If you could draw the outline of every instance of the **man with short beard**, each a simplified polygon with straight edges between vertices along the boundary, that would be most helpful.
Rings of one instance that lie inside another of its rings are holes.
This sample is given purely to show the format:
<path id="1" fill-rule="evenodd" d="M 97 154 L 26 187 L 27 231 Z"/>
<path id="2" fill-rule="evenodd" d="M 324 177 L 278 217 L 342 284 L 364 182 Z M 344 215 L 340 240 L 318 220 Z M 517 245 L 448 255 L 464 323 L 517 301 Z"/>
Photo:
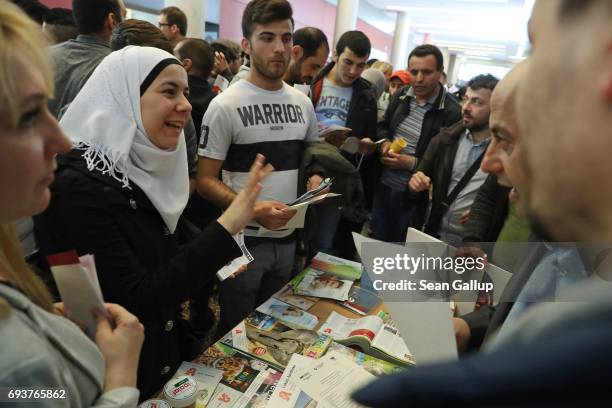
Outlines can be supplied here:
<path id="1" fill-rule="evenodd" d="M 284 81 L 292 86 L 296 84 L 304 84 L 309 85 L 321 69 L 325 64 L 329 53 L 329 47 L 327 38 L 323 32 L 317 28 L 313 27 L 304 27 L 295 31 L 293 37 L 293 46 L 291 52 L 291 61 L 288 69 L 284 77 Z"/>
<path id="2" fill-rule="evenodd" d="M 489 127 L 490 103 L 491 94 L 499 80 L 490 74 L 477 76 L 469 81 L 465 101 L 462 106 L 463 119 L 448 128 L 444 128 L 430 143 L 415 173 L 408 182 L 412 192 L 418 193 L 427 191 L 433 183 L 431 209 L 428 219 L 424 220 L 425 232 L 453 245 L 460 243 L 464 229 L 465 217 L 480 187 L 488 175 L 480 169 L 480 164 L 490 140 L 491 133 Z"/>
<path id="3" fill-rule="evenodd" d="M 255 219 L 245 230 L 245 243 L 255 260 L 248 265 L 247 272 L 221 283 L 219 300 L 221 307 L 221 330 L 229 330 L 278 290 L 289 280 L 296 248 L 294 229 L 282 229 L 296 213 L 286 205 L 297 197 L 299 165 L 305 142 L 315 141 L 318 137 L 316 118 L 312 104 L 304 94 L 282 81 L 291 55 L 293 24 L 291 5 L 285 0 L 253 0 L 246 6 L 242 20 L 243 37 L 241 46 L 251 57 L 251 69 L 247 77 L 229 88 L 212 100 L 203 118 L 198 167 L 197 184 L 198 194 L 222 208 L 227 208 L 246 183 L 249 168 L 244 164 L 252 162 L 258 153 L 263 154 L 276 170 L 262 183 L 261 200 L 255 204 Z M 323 179 L 314 174 L 308 181 L 311 188 L 316 188 Z M 259 235 L 260 226 L 272 230 L 263 236 Z M 218 177 L 222 171 L 223 183 Z"/>

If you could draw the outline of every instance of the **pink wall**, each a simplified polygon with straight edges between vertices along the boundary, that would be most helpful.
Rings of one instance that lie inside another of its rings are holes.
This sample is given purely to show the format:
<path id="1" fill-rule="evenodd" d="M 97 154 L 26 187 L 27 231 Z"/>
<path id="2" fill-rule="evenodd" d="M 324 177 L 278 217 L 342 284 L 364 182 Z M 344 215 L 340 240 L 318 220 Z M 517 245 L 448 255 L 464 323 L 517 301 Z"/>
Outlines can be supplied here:
<path id="1" fill-rule="evenodd" d="M 393 40 L 391 36 L 360 19 L 358 19 L 356 29 L 361 31 L 365 33 L 371 41 L 372 47 L 384 52 L 388 55 L 389 62 L 391 57 L 392 43 Z"/>
<path id="2" fill-rule="evenodd" d="M 323 0 L 291 0 L 292 8 L 293 6 L 296 29 L 306 26 L 313 26 L 322 30 L 327 35 L 329 42 L 333 41 L 334 35 L 336 12 L 336 8 L 332 5 Z M 239 42 L 242 38 L 241 23 L 241 17 L 248 0 L 222 0 L 220 14 L 220 38 L 228 38 Z M 373 47 L 390 55 L 392 43 L 392 37 L 369 24 L 359 19 L 357 20 L 357 29 L 362 31 L 370 38 Z M 329 44 L 332 48 L 334 44 Z"/>
<path id="3" fill-rule="evenodd" d="M 40 2 L 50 8 L 57 8 L 55 7 L 72 9 L 72 0 L 40 0 Z"/>

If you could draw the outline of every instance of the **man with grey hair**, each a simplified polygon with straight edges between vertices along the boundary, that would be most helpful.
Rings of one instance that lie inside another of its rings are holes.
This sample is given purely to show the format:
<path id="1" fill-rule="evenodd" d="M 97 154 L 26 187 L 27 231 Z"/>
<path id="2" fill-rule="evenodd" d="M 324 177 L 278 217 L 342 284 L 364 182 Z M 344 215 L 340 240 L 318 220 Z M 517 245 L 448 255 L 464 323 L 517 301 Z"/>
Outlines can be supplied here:
<path id="1" fill-rule="evenodd" d="M 612 242 L 612 220 L 610 209 L 612 202 L 612 164 L 608 157 L 612 142 L 612 42 L 612 3 L 599 0 L 538 1 L 535 5 L 529 27 L 533 50 L 517 93 L 517 119 L 523 136 L 513 148 L 499 158 L 507 162 L 513 158 L 524 167 L 529 179 L 524 195 L 532 225 L 540 234 L 559 241 Z M 418 406 L 442 406 L 451 399 L 456 406 L 596 406 L 610 400 L 609 374 L 612 369 L 612 303 L 611 266 L 607 250 L 598 260 L 599 269 L 585 285 L 575 287 L 565 298 L 580 301 L 549 303 L 534 306 L 501 335 L 489 352 L 454 363 L 431 365 L 374 383 L 354 395 L 359 402 L 372 406 L 390 406 L 395 402 L 409 400 Z M 596 80 L 567 81 L 567 78 L 587 78 Z"/>

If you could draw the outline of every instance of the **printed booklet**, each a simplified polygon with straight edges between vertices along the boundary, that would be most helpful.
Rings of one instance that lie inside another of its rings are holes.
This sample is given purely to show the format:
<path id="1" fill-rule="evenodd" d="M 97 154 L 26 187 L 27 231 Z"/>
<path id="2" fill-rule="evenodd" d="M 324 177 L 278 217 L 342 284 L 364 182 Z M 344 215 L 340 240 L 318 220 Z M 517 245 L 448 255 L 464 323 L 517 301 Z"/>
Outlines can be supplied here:
<path id="1" fill-rule="evenodd" d="M 270 298 L 256 309 L 258 311 L 276 318 L 289 327 L 296 329 L 303 329 L 312 330 L 318 323 L 318 317 L 274 298 Z"/>
<path id="2" fill-rule="evenodd" d="M 381 318 L 377 316 L 367 316 L 355 319 L 348 318 L 341 315 L 334 311 L 332 311 L 327 320 L 319 329 L 319 333 L 326 334 L 332 336 L 336 342 L 349 346 L 357 346 L 361 348 L 363 352 L 372 356 L 403 366 L 411 366 L 415 364 L 413 356 L 406 346 L 398 331 L 395 327 L 385 324 Z"/>
<path id="3" fill-rule="evenodd" d="M 239 400 L 249 402 L 256 393 L 270 376 L 280 379 L 280 374 L 276 375 L 279 371 L 263 361 L 248 355 L 222 343 L 218 342 L 205 350 L 195 363 L 219 369 L 223 372 L 222 378 L 213 395 L 206 406 L 208 408 L 230 407 L 237 408 Z M 253 382 L 257 385 L 252 386 Z"/>

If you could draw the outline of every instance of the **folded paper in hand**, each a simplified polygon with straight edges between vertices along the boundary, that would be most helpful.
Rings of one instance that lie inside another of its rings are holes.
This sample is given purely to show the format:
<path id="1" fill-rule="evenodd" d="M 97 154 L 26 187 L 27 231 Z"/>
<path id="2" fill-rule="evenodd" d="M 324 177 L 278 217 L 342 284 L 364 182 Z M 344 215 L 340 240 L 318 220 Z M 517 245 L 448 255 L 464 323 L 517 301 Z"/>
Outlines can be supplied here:
<path id="1" fill-rule="evenodd" d="M 282 211 L 286 211 L 295 210 L 296 214 L 283 226 L 275 231 L 290 229 L 303 228 L 307 209 L 310 204 L 314 204 L 324 200 L 325 199 L 331 197 L 339 196 L 341 194 L 332 193 L 328 193 L 308 198 L 307 200 L 297 204 L 294 204 L 288 207 L 283 209 Z M 270 230 L 262 226 L 258 229 L 258 235 L 265 236 Z"/>
<path id="2" fill-rule="evenodd" d="M 97 309 L 103 313 L 107 314 L 99 284 L 93 256 L 85 255 L 79 258 L 75 250 L 48 256 L 47 259 L 62 299 L 67 316 L 72 320 L 79 323 L 90 338 L 94 339 L 97 325 L 91 310 Z"/>
<path id="3" fill-rule="evenodd" d="M 244 231 L 241 231 L 233 237 L 237 244 L 241 248 L 242 254 L 240 257 L 236 258 L 226 265 L 219 270 L 216 274 L 220 281 L 224 281 L 226 279 L 238 270 L 241 266 L 246 265 L 255 260 L 248 250 L 245 244 L 244 239 Z"/>

